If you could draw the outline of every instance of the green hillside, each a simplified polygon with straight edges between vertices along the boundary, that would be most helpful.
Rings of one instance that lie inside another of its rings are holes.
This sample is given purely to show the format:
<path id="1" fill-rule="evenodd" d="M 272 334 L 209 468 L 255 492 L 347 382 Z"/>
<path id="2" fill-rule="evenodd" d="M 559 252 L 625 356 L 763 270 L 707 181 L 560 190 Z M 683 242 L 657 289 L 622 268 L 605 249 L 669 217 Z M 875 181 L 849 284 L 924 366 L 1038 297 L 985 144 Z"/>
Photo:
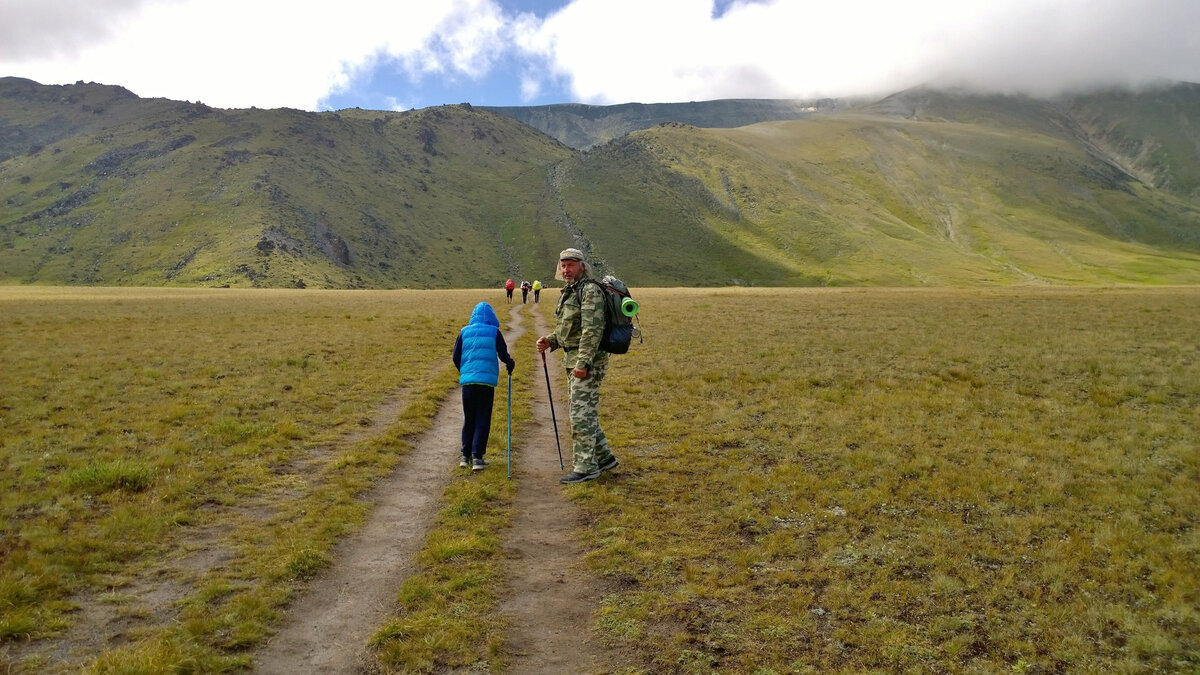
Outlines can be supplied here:
<path id="1" fill-rule="evenodd" d="M 579 152 L 510 117 L 465 104 L 400 113 L 373 111 L 218 110 L 196 103 L 141 99 L 118 87 L 88 84 L 45 86 L 12 77 L 0 82 L 0 283 L 371 288 L 494 287 L 507 277 L 548 279 L 558 250 L 571 243 L 583 247 L 634 286 L 799 285 L 1200 284 L 1200 86 L 1183 84 L 1138 92 L 1109 92 L 1046 100 L 916 88 L 858 108 L 831 108 L 796 119 L 709 130 L 673 122 L 635 131 Z M 679 104 L 680 112 L 732 120 L 738 101 L 721 105 Z M 771 106 L 746 103 L 746 116 L 771 116 Z"/>
<path id="2" fill-rule="evenodd" d="M 24 98 L 18 107 L 5 96 L 0 194 L 7 208 L 0 220 L 0 276 L 21 282 L 126 285 L 172 284 L 349 287 L 436 287 L 497 285 L 509 275 L 542 271 L 548 263 L 531 245 L 530 226 L 547 217 L 541 202 L 548 168 L 570 155 L 568 148 L 505 117 L 454 105 L 399 114 L 356 110 L 320 114 L 289 110 L 216 110 L 202 105 L 132 99 L 113 89 L 85 86 L 83 96 L 52 103 Z"/>
<path id="3" fill-rule="evenodd" d="M 1090 139 L 1102 150 L 1147 183 L 1196 202 L 1200 200 L 1200 84 L 1180 84 L 1171 87 L 1161 86 L 1139 92 L 1119 91 L 1099 93 L 1071 98 L 1066 104 L 1071 114 L 1087 132 Z"/>
<path id="4" fill-rule="evenodd" d="M 800 284 L 959 285 L 1033 283 L 1195 283 L 1200 280 L 1200 210 L 1194 204 L 1142 183 L 1089 152 L 1085 145 L 1018 127 L 919 121 L 887 117 L 845 115 L 814 120 L 766 123 L 733 130 L 707 130 L 669 125 L 638 133 L 588 154 L 566 194 L 594 226 L 593 246 L 601 257 L 617 258 L 620 251 L 671 251 L 671 256 L 624 257 L 625 276 L 649 279 L 648 283 L 793 285 Z M 624 180 L 593 191 L 597 176 L 622 176 Z M 631 208 L 629 204 L 654 204 L 657 210 Z"/>

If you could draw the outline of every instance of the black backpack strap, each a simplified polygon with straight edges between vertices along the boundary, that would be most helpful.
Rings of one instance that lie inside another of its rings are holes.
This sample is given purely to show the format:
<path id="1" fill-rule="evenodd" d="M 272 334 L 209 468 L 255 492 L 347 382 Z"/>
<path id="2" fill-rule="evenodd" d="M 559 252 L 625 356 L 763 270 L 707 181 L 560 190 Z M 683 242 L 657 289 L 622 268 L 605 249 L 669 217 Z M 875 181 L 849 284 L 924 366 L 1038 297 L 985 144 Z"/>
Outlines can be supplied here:
<path id="1" fill-rule="evenodd" d="M 576 287 L 577 300 L 582 310 L 583 294 L 583 283 L 579 283 Z M 589 282 L 595 284 L 600 287 L 603 302 L 604 296 L 604 286 L 597 280 L 588 277 L 581 280 L 583 282 Z"/>

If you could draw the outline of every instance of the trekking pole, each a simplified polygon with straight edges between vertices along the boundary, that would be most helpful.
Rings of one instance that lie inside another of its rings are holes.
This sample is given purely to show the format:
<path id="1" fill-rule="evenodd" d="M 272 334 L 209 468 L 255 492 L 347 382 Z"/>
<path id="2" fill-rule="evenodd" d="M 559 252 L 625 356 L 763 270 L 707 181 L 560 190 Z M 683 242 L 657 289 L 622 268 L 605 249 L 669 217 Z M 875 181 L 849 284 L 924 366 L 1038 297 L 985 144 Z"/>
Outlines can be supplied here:
<path id="1" fill-rule="evenodd" d="M 507 476 L 511 478 L 512 455 L 511 451 L 512 447 L 511 435 L 512 427 L 512 408 L 511 404 L 512 394 L 512 378 L 511 371 L 508 375 L 508 390 L 507 395 L 508 419 L 507 432 L 508 436 L 507 440 L 508 452 L 508 471 Z"/>
<path id="2" fill-rule="evenodd" d="M 552 398 L 551 387 L 546 361 L 545 352 L 541 352 L 547 387 L 547 391 L 550 404 L 552 419 L 554 426 L 556 445 L 558 449 L 558 454 L 560 465 L 560 470 L 564 468 L 558 431 Z"/>

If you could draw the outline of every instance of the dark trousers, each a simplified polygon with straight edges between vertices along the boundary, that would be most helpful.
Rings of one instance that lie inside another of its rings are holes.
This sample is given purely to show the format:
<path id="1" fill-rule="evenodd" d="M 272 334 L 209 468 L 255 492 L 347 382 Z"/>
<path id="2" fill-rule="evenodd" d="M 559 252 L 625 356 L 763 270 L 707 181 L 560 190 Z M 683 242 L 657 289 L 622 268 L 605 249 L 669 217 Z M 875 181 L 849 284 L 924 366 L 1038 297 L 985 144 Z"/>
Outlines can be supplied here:
<path id="1" fill-rule="evenodd" d="M 469 384 L 461 386 L 464 417 L 461 451 L 464 458 L 483 458 L 489 437 L 495 388 L 487 385 Z"/>

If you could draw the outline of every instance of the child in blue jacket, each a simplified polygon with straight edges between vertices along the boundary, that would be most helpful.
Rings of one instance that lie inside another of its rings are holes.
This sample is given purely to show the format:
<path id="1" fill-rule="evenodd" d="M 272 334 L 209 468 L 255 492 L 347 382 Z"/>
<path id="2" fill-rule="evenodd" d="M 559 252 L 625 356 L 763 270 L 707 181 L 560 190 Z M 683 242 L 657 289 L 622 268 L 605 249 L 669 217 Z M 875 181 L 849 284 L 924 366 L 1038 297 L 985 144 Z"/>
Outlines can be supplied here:
<path id="1" fill-rule="evenodd" d="M 464 415 L 460 467 L 481 470 L 487 466 L 484 456 L 489 436 L 495 389 L 498 384 L 498 361 L 505 362 L 509 376 L 515 367 L 515 360 L 510 356 L 495 312 L 487 302 L 480 302 L 475 306 L 468 323 L 460 332 L 454 346 L 453 361 L 460 374 Z"/>

